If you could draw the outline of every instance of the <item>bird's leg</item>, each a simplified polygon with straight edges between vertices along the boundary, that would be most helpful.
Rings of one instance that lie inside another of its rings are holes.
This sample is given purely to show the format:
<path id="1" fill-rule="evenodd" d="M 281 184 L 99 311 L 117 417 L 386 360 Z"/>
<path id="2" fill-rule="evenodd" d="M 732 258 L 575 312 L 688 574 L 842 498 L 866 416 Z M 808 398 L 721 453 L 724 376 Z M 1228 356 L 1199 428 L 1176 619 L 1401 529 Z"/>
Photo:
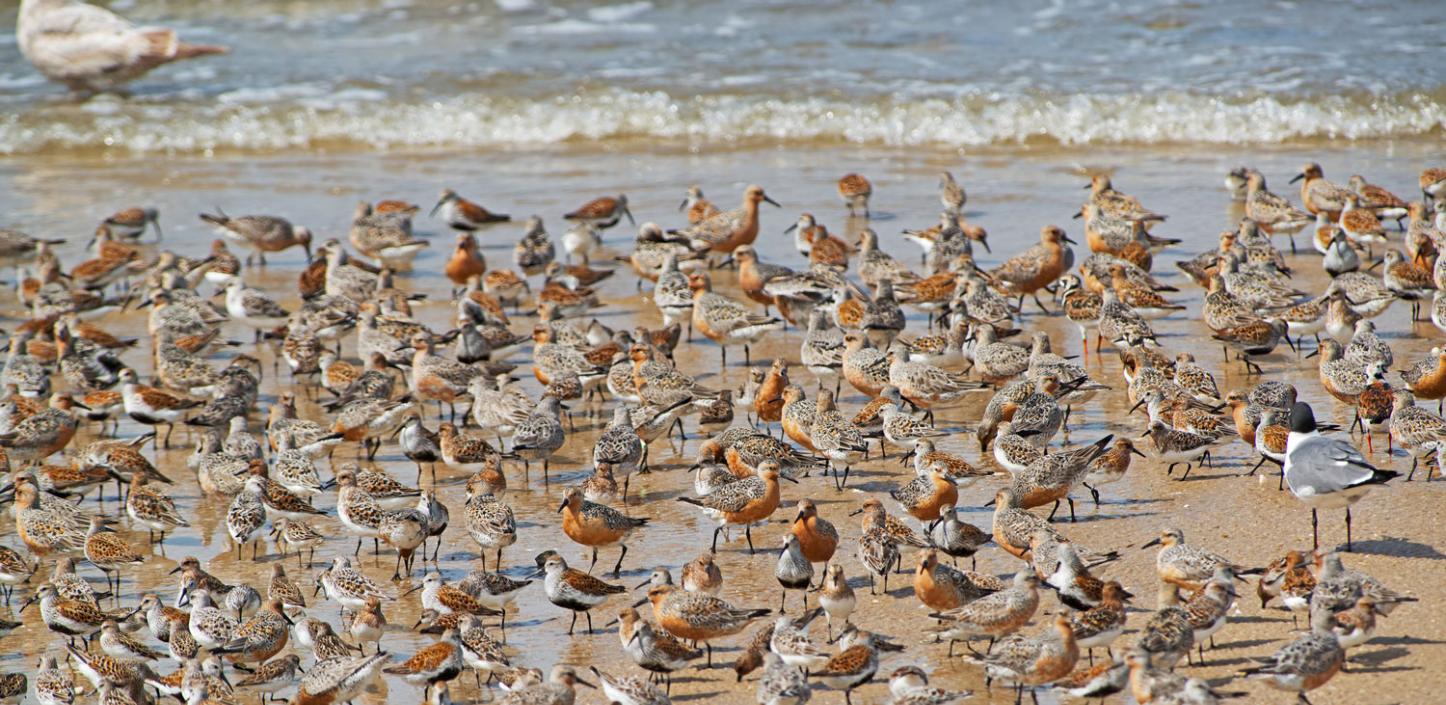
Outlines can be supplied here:
<path id="1" fill-rule="evenodd" d="M 1352 552 L 1352 520 L 1351 511 L 1348 506 L 1345 511 L 1345 521 L 1347 532 L 1346 552 Z"/>
<path id="2" fill-rule="evenodd" d="M 621 552 L 618 560 L 615 566 L 613 573 L 614 578 L 620 577 L 620 569 L 624 558 L 629 550 L 625 544 L 620 544 L 621 548 Z"/>
<path id="3" fill-rule="evenodd" d="M 1313 546 L 1313 550 L 1318 550 L 1319 546 L 1318 535 L 1318 517 L 1317 510 L 1313 508 L 1312 513 Z"/>

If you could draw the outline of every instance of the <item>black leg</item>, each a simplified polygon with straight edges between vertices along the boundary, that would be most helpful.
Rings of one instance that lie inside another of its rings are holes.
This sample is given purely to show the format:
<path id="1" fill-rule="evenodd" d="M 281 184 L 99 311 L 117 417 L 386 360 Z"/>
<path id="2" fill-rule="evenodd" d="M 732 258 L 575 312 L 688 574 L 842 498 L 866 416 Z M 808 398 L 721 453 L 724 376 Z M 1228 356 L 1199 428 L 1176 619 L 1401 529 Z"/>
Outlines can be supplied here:
<path id="1" fill-rule="evenodd" d="M 1313 548 L 1313 549 L 1318 550 L 1319 546 L 1318 535 L 1318 519 L 1317 510 L 1313 508 L 1312 513 Z"/>
<path id="2" fill-rule="evenodd" d="M 621 548 L 621 552 L 618 560 L 615 566 L 613 573 L 614 578 L 620 577 L 620 569 L 624 558 L 628 550 L 627 546 L 623 544 L 620 544 Z"/>
<path id="3" fill-rule="evenodd" d="M 1346 507 L 1346 553 L 1351 552 L 1351 507 Z"/>

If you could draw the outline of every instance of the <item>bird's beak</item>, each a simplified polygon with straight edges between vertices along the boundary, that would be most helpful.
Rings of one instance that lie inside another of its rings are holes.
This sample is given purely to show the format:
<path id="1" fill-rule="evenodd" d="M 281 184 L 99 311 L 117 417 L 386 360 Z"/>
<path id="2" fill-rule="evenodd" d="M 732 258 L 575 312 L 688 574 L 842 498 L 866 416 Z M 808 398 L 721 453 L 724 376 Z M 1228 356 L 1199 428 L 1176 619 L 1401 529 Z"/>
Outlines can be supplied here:
<path id="1" fill-rule="evenodd" d="M 557 513 L 560 513 L 567 507 L 568 503 L 566 499 L 564 499 L 557 509 Z"/>
<path id="2" fill-rule="evenodd" d="M 1162 543 L 1161 539 L 1158 537 L 1147 542 L 1141 546 L 1142 549 L 1149 548 L 1158 545 Z"/>
<path id="3" fill-rule="evenodd" d="M 528 576 L 529 579 L 534 579 L 539 578 L 545 576 L 546 572 L 545 569 L 539 569 L 533 573 Z"/>
<path id="4" fill-rule="evenodd" d="M 19 611 L 19 612 L 23 613 L 30 605 L 38 601 L 39 597 L 38 594 L 33 594 L 23 605 Z"/>
<path id="5" fill-rule="evenodd" d="M 157 237 L 158 242 L 163 239 L 163 234 L 161 226 L 159 222 L 159 217 L 152 218 L 151 223 L 154 227 L 156 231 Z"/>
<path id="6" fill-rule="evenodd" d="M 177 607 L 182 607 L 186 606 L 190 604 L 190 595 L 189 590 L 183 590 L 177 602 Z"/>
<path id="7" fill-rule="evenodd" d="M 636 223 L 633 216 L 628 208 L 624 207 L 623 209 L 623 213 L 628 219 L 630 223 L 635 226 Z"/>
<path id="8" fill-rule="evenodd" d="M 578 685 L 582 685 L 589 688 L 597 689 L 597 686 L 579 677 L 574 676 L 575 680 Z"/>
<path id="9" fill-rule="evenodd" d="M 679 211 L 682 211 L 687 205 L 688 201 L 685 197 L 681 202 L 678 208 Z"/>
<path id="10" fill-rule="evenodd" d="M 1144 432 L 1138 436 L 1138 438 L 1142 438 L 1149 437 L 1151 432 L 1149 428 L 1146 428 Z"/>
<path id="11" fill-rule="evenodd" d="M 850 512 L 848 516 L 855 516 L 862 513 L 863 512 L 863 508 L 861 507 L 851 512 Z"/>
<path id="12" fill-rule="evenodd" d="M 309 243 L 303 245 L 304 251 L 306 256 L 306 260 L 308 264 L 312 262 L 313 256 L 312 249 Z"/>
<path id="13" fill-rule="evenodd" d="M 649 598 L 646 596 L 632 604 L 631 606 L 635 608 L 643 606 L 649 602 Z"/>
<path id="14" fill-rule="evenodd" d="M 796 230 L 798 227 L 797 223 L 794 223 L 784 230 L 784 234 L 790 233 Z"/>
<path id="15" fill-rule="evenodd" d="M 798 485 L 798 480 L 794 478 L 786 476 L 782 474 L 779 474 L 779 478 L 793 483 Z"/>
<path id="16" fill-rule="evenodd" d="M 628 644 L 630 645 L 638 639 L 641 632 L 640 630 L 635 630 L 629 640 Z"/>
<path id="17" fill-rule="evenodd" d="M 1312 358 L 1317 356 L 1321 353 L 1318 347 L 1304 357 L 1307 359 Z"/>
<path id="18" fill-rule="evenodd" d="M 792 523 L 796 523 L 804 518 L 804 513 L 801 511 L 796 514 L 795 518 Z"/>
<path id="19" fill-rule="evenodd" d="M 1140 398 L 1131 408 L 1129 413 L 1133 413 L 1146 403 L 1144 399 Z"/>
<path id="20" fill-rule="evenodd" d="M 1093 184 L 1091 183 L 1086 183 L 1082 188 L 1082 190 L 1087 190 L 1091 188 Z"/>
<path id="21" fill-rule="evenodd" d="M 637 590 L 643 588 L 651 583 L 651 575 L 649 578 L 634 586 L 633 590 Z"/>
<path id="22" fill-rule="evenodd" d="M 978 241 L 985 250 L 986 252 L 992 254 L 992 251 L 987 241 L 987 238 L 983 238 Z"/>
<path id="23" fill-rule="evenodd" d="M 781 205 L 770 197 L 766 195 L 762 196 L 762 200 L 777 207 L 781 208 Z"/>
<path id="24" fill-rule="evenodd" d="M 446 197 L 438 200 L 429 213 L 429 217 L 434 217 L 447 200 Z"/>
<path id="25" fill-rule="evenodd" d="M 1291 179 L 1290 179 L 1289 183 L 1295 183 L 1305 178 L 1305 174 L 1303 172 L 1298 174 Z"/>
<path id="26" fill-rule="evenodd" d="M 418 585 L 403 593 L 403 596 L 405 596 L 422 589 L 423 585 Z"/>
<path id="27" fill-rule="evenodd" d="M 1072 217 L 1072 219 L 1079 219 L 1083 217 L 1084 213 L 1083 208 L 1075 213 Z"/>
<path id="28" fill-rule="evenodd" d="M 1384 258 L 1375 260 L 1368 268 L 1368 272 L 1374 270 L 1384 262 Z"/>
<path id="29" fill-rule="evenodd" d="M 1144 458 L 1147 457 L 1144 453 L 1133 447 L 1129 447 L 1129 452 L 1134 455 Z"/>
<path id="30" fill-rule="evenodd" d="M 604 627 L 605 629 L 619 623 L 619 621 L 616 617 L 605 624 Z"/>
<path id="31" fill-rule="evenodd" d="M 994 506 L 996 502 L 996 498 L 992 498 L 982 506 L 986 508 Z"/>
<path id="32" fill-rule="evenodd" d="M 1079 244 L 1067 235 L 1062 235 L 1062 241 L 1066 243 L 1073 244 Z"/>

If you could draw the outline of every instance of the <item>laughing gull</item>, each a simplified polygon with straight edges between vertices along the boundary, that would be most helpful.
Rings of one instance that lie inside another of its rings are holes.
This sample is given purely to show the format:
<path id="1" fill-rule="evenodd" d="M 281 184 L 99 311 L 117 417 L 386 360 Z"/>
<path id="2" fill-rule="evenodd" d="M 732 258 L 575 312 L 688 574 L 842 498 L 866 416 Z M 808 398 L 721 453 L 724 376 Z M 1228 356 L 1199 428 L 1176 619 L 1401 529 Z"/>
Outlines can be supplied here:
<path id="1" fill-rule="evenodd" d="M 1397 472 L 1379 469 L 1368 463 L 1355 447 L 1345 441 L 1320 435 L 1311 407 L 1302 401 L 1292 407 L 1284 468 L 1284 478 L 1293 494 L 1312 508 L 1313 539 L 1315 547 L 1319 547 L 1317 509 L 1322 508 L 1344 507 L 1347 537 L 1346 550 L 1351 550 L 1351 519 L 1350 506 L 1360 499 L 1375 485 L 1382 484 L 1397 476 Z"/>

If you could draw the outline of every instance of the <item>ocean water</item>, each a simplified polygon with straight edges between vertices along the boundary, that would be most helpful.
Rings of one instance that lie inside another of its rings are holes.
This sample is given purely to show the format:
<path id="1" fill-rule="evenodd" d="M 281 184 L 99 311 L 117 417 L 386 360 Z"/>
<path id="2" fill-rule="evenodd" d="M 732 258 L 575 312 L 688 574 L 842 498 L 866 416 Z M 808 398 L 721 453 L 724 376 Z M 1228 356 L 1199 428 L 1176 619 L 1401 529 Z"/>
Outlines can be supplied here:
<path id="1" fill-rule="evenodd" d="M 229 45 L 232 54 L 162 68 L 134 85 L 131 98 L 102 97 L 81 102 L 39 76 L 20 56 L 13 35 L 0 36 L 0 154 L 35 154 L 59 150 L 206 151 L 442 147 L 525 148 L 562 143 L 648 141 L 700 149 L 817 143 L 947 147 L 1031 144 L 1277 143 L 1282 141 L 1439 139 L 1446 121 L 1446 73 L 1439 70 L 1446 20 L 1438 2 L 1134 2 L 1113 0 L 1043 3 L 921 1 L 829 4 L 788 1 L 567 3 L 503 0 L 456 3 L 423 0 L 123 1 L 109 6 L 138 23 L 173 25 L 189 40 Z M 0 23 L 13 27 L 18 2 L 0 3 Z"/>

